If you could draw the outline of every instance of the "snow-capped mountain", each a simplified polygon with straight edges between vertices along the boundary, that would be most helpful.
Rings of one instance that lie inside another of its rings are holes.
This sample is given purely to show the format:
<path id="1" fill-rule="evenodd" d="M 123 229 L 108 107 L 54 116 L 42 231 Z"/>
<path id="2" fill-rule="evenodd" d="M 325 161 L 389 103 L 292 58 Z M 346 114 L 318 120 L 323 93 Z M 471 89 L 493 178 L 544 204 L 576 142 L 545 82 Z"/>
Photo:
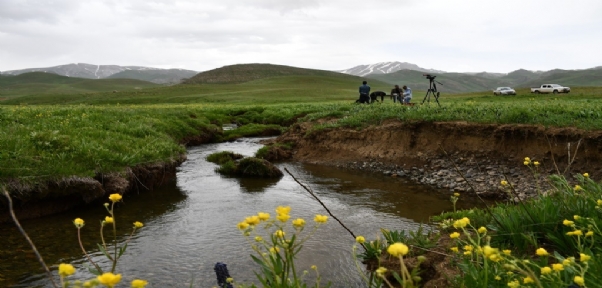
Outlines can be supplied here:
<path id="1" fill-rule="evenodd" d="M 96 79 L 106 78 L 112 75 L 117 74 L 122 72 L 135 71 L 145 74 L 158 74 L 178 74 L 176 75 L 171 75 L 171 78 L 187 78 L 196 75 L 198 72 L 190 70 L 178 69 L 164 69 L 136 66 L 101 65 L 97 65 L 82 63 L 72 63 L 74 64 L 69 64 L 43 68 L 30 68 L 18 70 L 2 71 L 0 74 L 7 75 L 17 75 L 29 72 L 43 72 L 52 73 L 64 76 L 81 78 Z M 147 79 L 140 79 L 139 76 L 135 77 L 130 77 L 126 76 L 120 78 L 130 78 L 150 81 L 163 84 L 163 79 L 154 79 L 155 81 Z"/>
<path id="2" fill-rule="evenodd" d="M 395 72 L 401 70 L 412 70 L 431 73 L 444 73 L 444 71 L 423 68 L 411 63 L 394 61 L 396 62 L 382 62 L 373 64 L 363 65 L 356 66 L 352 68 L 336 71 L 339 72 L 359 76 L 364 76 L 370 74 L 385 74 Z"/>

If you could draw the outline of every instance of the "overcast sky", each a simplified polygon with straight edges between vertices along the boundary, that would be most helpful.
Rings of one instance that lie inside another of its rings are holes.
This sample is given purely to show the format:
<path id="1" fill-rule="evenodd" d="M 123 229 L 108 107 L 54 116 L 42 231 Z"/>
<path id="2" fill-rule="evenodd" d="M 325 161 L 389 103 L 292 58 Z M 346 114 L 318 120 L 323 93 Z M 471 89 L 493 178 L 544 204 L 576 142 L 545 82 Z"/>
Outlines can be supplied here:
<path id="1" fill-rule="evenodd" d="M 502 1 L 468 0 L 379 0 L 363 1 L 341 0 L 218 0 L 183 1 L 171 0 L 30 0 L 0 0 L 0 71 L 54 66 L 73 63 L 170 68 L 179 68 L 202 71 L 239 63 L 267 63 L 328 70 L 341 70 L 364 64 L 392 61 L 410 62 L 422 67 L 453 72 L 509 72 L 521 68 L 530 70 L 571 69 L 584 69 L 602 65 L 602 0 L 506 0 Z"/>

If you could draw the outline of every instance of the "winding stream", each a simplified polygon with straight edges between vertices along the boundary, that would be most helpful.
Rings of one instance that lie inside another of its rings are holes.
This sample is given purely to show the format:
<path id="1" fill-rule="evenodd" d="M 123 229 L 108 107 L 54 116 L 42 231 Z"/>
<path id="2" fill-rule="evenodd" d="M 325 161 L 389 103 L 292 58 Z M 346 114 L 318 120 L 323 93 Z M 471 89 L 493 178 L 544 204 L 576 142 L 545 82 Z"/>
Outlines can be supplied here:
<path id="1" fill-rule="evenodd" d="M 150 192 L 126 194 L 122 204 L 116 208 L 119 239 L 120 243 L 126 240 L 132 222 L 141 220 L 146 226 L 134 236 L 118 265 L 118 272 L 123 274 L 122 287 L 129 287 L 129 282 L 136 278 L 148 280 L 151 284 L 146 287 L 188 287 L 192 281 L 195 287 L 214 287 L 216 283 L 213 267 L 216 262 L 225 262 L 235 281 L 246 283 L 257 282 L 253 273 L 258 268 L 249 256 L 253 251 L 235 225 L 246 217 L 261 211 L 275 215 L 274 209 L 280 205 L 292 206 L 291 218 L 303 217 L 312 226 L 314 214 L 328 214 L 315 200 L 287 174 L 278 180 L 227 178 L 214 172 L 216 165 L 206 161 L 205 157 L 213 152 L 229 150 L 251 157 L 261 146 L 258 139 L 241 139 L 234 142 L 202 145 L 188 150 L 188 159 L 178 168 L 177 181 Z M 296 163 L 279 163 L 278 167 L 287 169 L 315 192 L 330 210 L 357 235 L 363 235 L 370 240 L 380 234 L 380 227 L 396 230 L 415 230 L 431 216 L 452 208 L 449 191 L 440 191 L 399 178 L 321 166 Z M 83 218 L 87 224 L 82 230 L 83 245 L 103 267 L 111 267 L 95 246 L 99 241 L 100 220 L 106 215 L 103 205 L 99 204 L 77 210 L 40 219 L 21 221 L 49 265 L 56 269 L 59 263 L 69 262 L 77 266 L 77 279 L 88 279 L 94 277 L 82 266 L 86 263 L 78 246 L 76 230 L 71 222 L 77 217 Z M 312 265 L 317 265 L 323 279 L 335 283 L 332 287 L 362 287 L 351 253 L 354 238 L 331 217 L 304 246 L 296 263 L 300 270 L 308 269 Z M 13 225 L 0 225 L 0 287 L 51 287 L 42 270 L 25 242 Z M 460 202 L 467 207 L 475 203 Z"/>

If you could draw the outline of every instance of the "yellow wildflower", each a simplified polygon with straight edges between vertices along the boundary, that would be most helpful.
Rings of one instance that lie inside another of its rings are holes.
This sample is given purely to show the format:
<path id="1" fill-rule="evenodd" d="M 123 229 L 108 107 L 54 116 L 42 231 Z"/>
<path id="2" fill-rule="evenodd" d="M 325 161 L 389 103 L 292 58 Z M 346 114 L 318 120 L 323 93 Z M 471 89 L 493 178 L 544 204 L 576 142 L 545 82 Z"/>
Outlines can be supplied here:
<path id="1" fill-rule="evenodd" d="M 142 222 L 137 221 L 133 223 L 134 227 L 138 229 L 143 227 L 144 226 Z"/>
<path id="2" fill-rule="evenodd" d="M 487 232 L 487 229 L 484 227 L 480 227 L 478 230 L 479 233 L 483 234 Z"/>
<path id="3" fill-rule="evenodd" d="M 291 207 L 289 206 L 278 206 L 275 211 L 276 211 L 277 214 L 282 215 L 282 214 L 287 215 L 290 213 L 291 209 Z"/>
<path id="4" fill-rule="evenodd" d="M 121 200 L 122 199 L 122 195 L 118 194 L 119 193 L 114 193 L 109 196 L 109 199 L 113 202 L 117 202 Z"/>
<path id="5" fill-rule="evenodd" d="M 263 238 L 260 236 L 256 236 L 255 239 L 256 242 L 260 242 L 263 241 Z"/>
<path id="6" fill-rule="evenodd" d="M 460 193 L 455 193 L 453 194 L 455 197 L 459 197 L 460 195 Z"/>
<path id="7" fill-rule="evenodd" d="M 575 221 L 579 221 L 581 218 L 582 217 L 578 215 L 574 215 L 574 217 L 573 217 Z"/>
<path id="8" fill-rule="evenodd" d="M 530 277 L 526 277 L 523 279 L 523 283 L 525 284 L 534 283 L 534 280 Z"/>
<path id="9" fill-rule="evenodd" d="M 243 230 L 247 229 L 249 226 L 249 224 L 245 222 L 241 222 L 237 224 L 238 229 Z"/>
<path id="10" fill-rule="evenodd" d="M 274 254 L 279 252 L 279 248 L 277 247 L 272 247 L 268 250 L 270 250 L 270 252 Z"/>
<path id="11" fill-rule="evenodd" d="M 602 199 L 598 199 L 597 202 L 597 204 L 598 206 L 602 206 Z"/>
<path id="12" fill-rule="evenodd" d="M 313 270 L 317 270 L 317 266 L 316 265 L 312 265 L 310 268 Z"/>
<path id="13" fill-rule="evenodd" d="M 505 180 L 501 180 L 500 184 L 503 186 L 507 186 L 508 184 L 509 183 Z"/>
<path id="14" fill-rule="evenodd" d="M 64 276 L 69 276 L 74 274 L 76 270 L 75 269 L 73 265 L 69 264 L 60 264 L 59 267 L 59 275 Z"/>
<path id="15" fill-rule="evenodd" d="M 588 178 L 589 178 L 589 174 L 587 173 L 583 173 L 583 177 Z"/>
<path id="16" fill-rule="evenodd" d="M 450 238 L 455 239 L 455 238 L 459 238 L 460 237 L 460 233 L 456 232 L 454 232 L 450 234 Z"/>
<path id="17" fill-rule="evenodd" d="M 507 284 L 508 286 L 508 287 L 512 288 L 516 288 L 520 287 L 520 282 L 519 284 L 518 280 L 514 280 L 512 281 Z"/>
<path id="18" fill-rule="evenodd" d="M 576 284 L 580 286 L 584 286 L 585 285 L 584 278 L 580 276 L 575 276 L 574 279 L 573 279 Z"/>
<path id="19" fill-rule="evenodd" d="M 458 247 L 451 247 L 450 250 L 457 253 L 459 251 Z"/>
<path id="20" fill-rule="evenodd" d="M 575 185 L 574 189 L 573 187 L 574 191 L 579 191 L 584 189 L 579 185 Z"/>
<path id="21" fill-rule="evenodd" d="M 258 216 L 261 221 L 265 221 L 269 219 L 270 218 L 270 214 L 269 213 L 259 212 L 257 216 Z"/>
<path id="22" fill-rule="evenodd" d="M 577 230 L 573 231 L 572 235 L 577 236 L 582 236 L 583 234 L 584 233 L 580 230 Z"/>
<path id="23" fill-rule="evenodd" d="M 483 254 L 487 257 L 491 256 L 490 255 L 498 253 L 498 249 L 497 248 L 493 248 L 488 245 L 487 245 L 483 247 Z"/>
<path id="24" fill-rule="evenodd" d="M 260 222 L 260 218 L 258 216 L 254 215 L 255 216 L 250 216 L 245 218 L 245 222 L 250 225 L 258 225 Z"/>
<path id="25" fill-rule="evenodd" d="M 470 219 L 466 217 L 463 218 L 458 220 L 456 220 L 453 225 L 454 227 L 455 228 L 463 228 L 470 224 Z"/>
<path id="26" fill-rule="evenodd" d="M 494 262 L 498 262 L 502 259 L 499 254 L 493 254 L 488 257 L 489 260 Z"/>
<path id="27" fill-rule="evenodd" d="M 320 223 L 326 223 L 328 219 L 328 216 L 325 215 L 321 215 L 317 214 L 314 219 L 315 222 Z"/>
<path id="28" fill-rule="evenodd" d="M 564 270 L 564 265 L 559 263 L 554 263 L 556 264 L 552 264 L 552 269 L 555 271 L 560 271 Z"/>
<path id="29" fill-rule="evenodd" d="M 505 249 L 507 250 L 503 250 L 503 253 L 506 255 L 511 255 L 511 250 Z"/>
<path id="30" fill-rule="evenodd" d="M 377 275 L 382 276 L 387 272 L 387 269 L 384 267 L 379 267 L 376 271 Z"/>
<path id="31" fill-rule="evenodd" d="M 532 163 L 536 166 L 539 166 L 541 164 L 537 161 L 535 161 Z"/>
<path id="32" fill-rule="evenodd" d="M 114 223 L 114 221 L 113 217 L 107 216 L 106 215 L 104 222 L 108 224 Z"/>
<path id="33" fill-rule="evenodd" d="M 357 236 L 356 238 L 356 242 L 361 244 L 365 242 L 365 238 L 362 236 Z"/>
<path id="34" fill-rule="evenodd" d="M 593 237 L 594 233 L 593 231 L 589 231 L 584 235 L 587 236 Z"/>
<path id="35" fill-rule="evenodd" d="M 526 161 L 530 162 L 532 160 L 528 157 L 526 157 L 525 156 L 524 161 Z"/>
<path id="36" fill-rule="evenodd" d="M 563 221 L 563 225 L 567 226 L 571 226 L 574 225 L 574 222 L 566 219 Z"/>
<path id="37" fill-rule="evenodd" d="M 393 256 L 397 257 L 405 255 L 408 253 L 409 249 L 405 244 L 398 242 L 391 245 L 387 248 L 387 252 Z"/>
<path id="38" fill-rule="evenodd" d="M 73 222 L 76 227 L 78 228 L 82 228 L 84 225 L 84 220 L 80 218 L 76 218 Z"/>
<path id="39" fill-rule="evenodd" d="M 112 288 L 121 281 L 121 274 L 115 274 L 108 272 L 98 276 L 97 275 L 97 280 L 102 284 L 110 288 Z"/>
<path id="40" fill-rule="evenodd" d="M 465 247 L 464 245 L 464 250 L 469 251 L 473 251 L 474 247 L 471 245 L 466 245 Z"/>
<path id="41" fill-rule="evenodd" d="M 502 278 L 500 276 L 496 275 L 494 278 L 495 280 L 500 281 Z"/>
<path id="42" fill-rule="evenodd" d="M 586 262 L 591 259 L 591 256 L 588 255 L 583 253 L 580 253 L 580 261 L 582 262 Z"/>
<path id="43" fill-rule="evenodd" d="M 292 221 L 293 226 L 299 228 L 304 227 L 305 223 L 305 220 L 301 218 L 299 218 Z"/>
<path id="44" fill-rule="evenodd" d="M 524 165 L 527 166 L 531 163 L 528 161 L 524 161 Z"/>
<path id="45" fill-rule="evenodd" d="M 570 266 L 573 262 L 574 264 L 574 257 L 571 257 L 564 259 L 562 264 L 565 266 Z"/>
<path id="46" fill-rule="evenodd" d="M 279 214 L 276 216 L 276 220 L 277 219 L 282 222 L 285 222 L 289 220 L 291 216 L 287 214 Z"/>
<path id="47" fill-rule="evenodd" d="M 539 256 L 547 256 L 549 253 L 543 248 L 539 248 L 536 250 L 536 254 Z"/>
<path id="48" fill-rule="evenodd" d="M 148 286 L 148 282 L 144 280 L 136 279 L 131 282 L 131 287 L 134 288 L 144 288 L 147 284 Z"/>
<path id="49" fill-rule="evenodd" d="M 467 256 L 468 256 L 472 254 L 472 252 L 470 251 L 466 251 L 462 253 Z"/>
<path id="50" fill-rule="evenodd" d="M 235 280 L 231 277 L 228 277 L 226 280 L 227 283 L 233 283 L 234 281 Z"/>
<path id="51" fill-rule="evenodd" d="M 544 267 L 540 269 L 541 273 L 541 274 L 545 275 L 546 274 L 550 274 L 552 271 L 553 270 L 549 267 Z"/>
<path id="52" fill-rule="evenodd" d="M 286 233 L 282 230 L 278 230 L 273 234 L 277 237 L 280 238 L 284 238 L 285 234 Z"/>

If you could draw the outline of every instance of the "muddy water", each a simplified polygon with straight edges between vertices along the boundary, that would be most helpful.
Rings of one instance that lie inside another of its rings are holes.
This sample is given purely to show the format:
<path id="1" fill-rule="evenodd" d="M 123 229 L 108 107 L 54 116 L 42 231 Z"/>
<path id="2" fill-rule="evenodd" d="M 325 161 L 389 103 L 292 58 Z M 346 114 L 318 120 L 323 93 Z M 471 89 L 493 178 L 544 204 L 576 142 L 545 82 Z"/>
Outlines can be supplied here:
<path id="1" fill-rule="evenodd" d="M 292 206 L 291 216 L 306 218 L 310 224 L 315 214 L 326 214 L 325 210 L 288 175 L 278 180 L 227 178 L 214 173 L 215 165 L 204 160 L 209 153 L 227 150 L 250 156 L 261 146 L 256 139 L 245 139 L 234 142 L 199 146 L 188 150 L 188 159 L 179 169 L 176 182 L 150 192 L 127 195 L 116 209 L 118 225 L 124 228 L 118 231 L 120 242 L 124 242 L 132 222 L 141 220 L 146 226 L 133 237 L 117 268 L 127 283 L 135 278 L 145 279 L 153 284 L 147 287 L 187 287 L 192 281 L 195 287 L 212 287 L 216 284 L 213 267 L 216 262 L 226 263 L 232 276 L 239 282 L 256 282 L 252 271 L 257 269 L 249 256 L 252 251 L 236 226 L 244 217 L 262 211 L 274 214 L 274 208 L 279 205 Z M 452 209 L 449 191 L 439 191 L 404 180 L 378 175 L 319 166 L 294 163 L 281 163 L 279 167 L 288 169 L 293 175 L 312 188 L 330 210 L 355 233 L 370 239 L 378 236 L 380 227 L 396 230 L 415 230 L 431 216 Z M 78 216 L 86 221 L 82 236 L 85 247 L 96 261 L 106 268 L 109 264 L 95 247 L 99 239 L 99 221 L 107 214 L 100 203 L 84 209 L 22 223 L 46 260 L 56 270 L 58 263 L 69 262 L 78 267 L 79 280 L 93 277 L 84 267 L 85 263 L 78 245 L 76 231 L 71 221 Z M 296 265 L 301 269 L 308 269 L 312 265 L 317 265 L 323 278 L 337 284 L 332 287 L 357 287 L 362 286 L 350 253 L 354 240 L 337 222 L 330 220 L 304 246 Z M 37 261 L 13 226 L 4 225 L 0 227 L 0 287 L 50 287 Z M 460 205 L 471 206 L 475 204 L 464 201 Z"/>

